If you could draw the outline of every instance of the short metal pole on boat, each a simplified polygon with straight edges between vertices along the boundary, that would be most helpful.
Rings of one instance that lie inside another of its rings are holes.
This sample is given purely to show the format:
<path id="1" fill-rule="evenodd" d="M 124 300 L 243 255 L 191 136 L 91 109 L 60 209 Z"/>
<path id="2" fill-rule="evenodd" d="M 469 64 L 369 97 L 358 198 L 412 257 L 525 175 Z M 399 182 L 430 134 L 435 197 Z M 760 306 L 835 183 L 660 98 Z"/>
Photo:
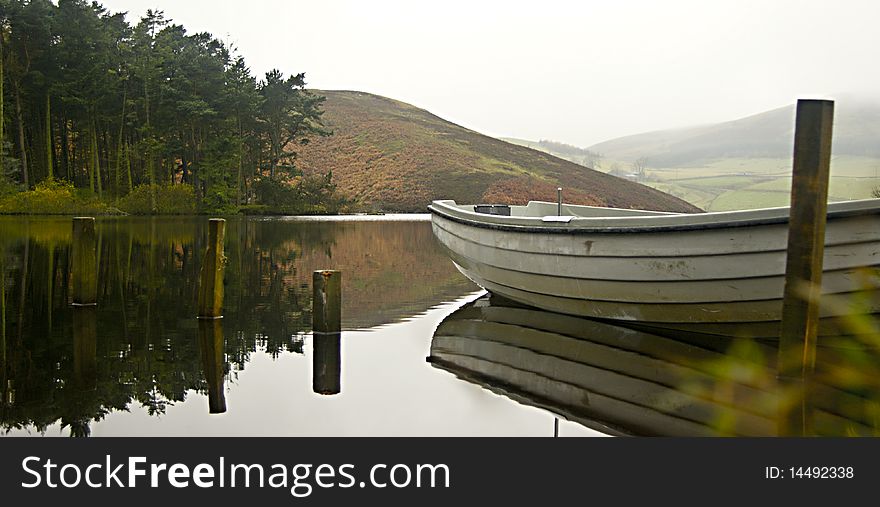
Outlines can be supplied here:
<path id="1" fill-rule="evenodd" d="M 829 182 L 834 102 L 827 100 L 799 100 L 797 104 L 789 228 L 778 362 L 778 377 L 785 383 L 794 382 L 801 387 L 800 394 L 805 394 L 804 387 L 814 369 L 819 318 L 819 302 L 821 291 L 828 189 Z M 803 403 L 791 404 L 787 416 L 780 417 L 780 434 L 808 433 L 810 424 Z M 800 426 L 799 430 L 791 425 Z"/>
<path id="2" fill-rule="evenodd" d="M 226 259 L 224 253 L 225 219 L 213 218 L 209 220 L 209 230 L 208 245 L 202 263 L 200 272 L 198 298 L 198 319 L 211 319 L 222 318 L 222 310 L 224 294 L 223 282 Z"/>
<path id="3" fill-rule="evenodd" d="M 562 214 L 562 187 L 558 187 L 557 190 L 557 216 L 561 216 Z"/>
<path id="4" fill-rule="evenodd" d="M 72 301 L 73 306 L 95 306 L 97 302 L 97 238 L 95 230 L 95 219 L 91 217 L 75 217 L 73 221 L 72 240 Z"/>
<path id="5" fill-rule="evenodd" d="M 341 283 L 342 272 L 334 270 L 318 270 L 313 273 L 312 323 L 313 333 L 313 392 L 326 395 L 338 394 L 341 389 Z"/>

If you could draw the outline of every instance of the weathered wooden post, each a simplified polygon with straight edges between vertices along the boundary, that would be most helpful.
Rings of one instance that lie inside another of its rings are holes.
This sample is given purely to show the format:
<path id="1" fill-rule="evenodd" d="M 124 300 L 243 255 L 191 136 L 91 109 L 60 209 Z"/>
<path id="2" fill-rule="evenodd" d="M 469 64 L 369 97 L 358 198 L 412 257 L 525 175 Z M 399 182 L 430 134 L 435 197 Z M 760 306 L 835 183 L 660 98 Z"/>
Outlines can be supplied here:
<path id="1" fill-rule="evenodd" d="M 96 389 L 97 385 L 97 308 L 93 306 L 86 306 L 73 311 L 73 372 L 74 386 L 81 391 L 90 391 Z"/>
<path id="2" fill-rule="evenodd" d="M 826 100 L 799 100 L 797 104 L 789 228 L 787 248 L 786 270 L 778 360 L 778 375 L 783 385 L 797 384 L 800 402 L 794 404 L 782 402 L 787 407 L 780 416 L 780 434 L 809 434 L 811 425 L 808 408 L 805 404 L 806 385 L 815 366 L 815 361 L 821 289 L 831 150 L 834 102 Z"/>
<path id="3" fill-rule="evenodd" d="M 320 270 L 313 273 L 313 298 L 312 302 L 313 328 L 313 392 L 326 395 L 338 394 L 341 390 L 341 271 Z"/>
<path id="4" fill-rule="evenodd" d="M 831 147 L 834 102 L 825 100 L 799 100 L 797 107 L 790 217 L 780 344 L 780 375 L 786 377 L 801 377 L 812 369 L 814 365 L 821 287 Z"/>
<path id="5" fill-rule="evenodd" d="M 203 369 L 208 389 L 209 413 L 213 414 L 227 412 L 224 387 L 225 369 L 225 344 L 222 325 L 222 319 L 200 319 L 198 326 L 198 337 Z"/>
<path id="6" fill-rule="evenodd" d="M 95 219 L 91 217 L 75 217 L 73 221 L 72 252 L 72 280 L 73 289 L 72 305 L 77 306 L 93 306 L 97 304 L 97 244 L 95 228 Z"/>
<path id="7" fill-rule="evenodd" d="M 198 296 L 198 319 L 213 319 L 222 318 L 222 311 L 224 292 L 223 282 L 225 265 L 224 247 L 225 227 L 225 219 L 213 218 L 209 220 L 209 230 L 208 245 L 201 265 Z"/>
<path id="8" fill-rule="evenodd" d="M 313 273 L 313 298 L 312 303 L 313 331 L 317 333 L 337 333 L 341 331 L 341 272 L 333 270 L 318 270 Z"/>
<path id="9" fill-rule="evenodd" d="M 225 372 L 225 343 L 221 324 L 224 292 L 224 276 L 226 259 L 224 253 L 225 219 L 213 218 L 209 220 L 208 243 L 200 270 L 198 297 L 198 337 L 204 373 L 208 387 L 209 413 L 222 413 L 226 411 L 225 393 L 223 387 Z"/>

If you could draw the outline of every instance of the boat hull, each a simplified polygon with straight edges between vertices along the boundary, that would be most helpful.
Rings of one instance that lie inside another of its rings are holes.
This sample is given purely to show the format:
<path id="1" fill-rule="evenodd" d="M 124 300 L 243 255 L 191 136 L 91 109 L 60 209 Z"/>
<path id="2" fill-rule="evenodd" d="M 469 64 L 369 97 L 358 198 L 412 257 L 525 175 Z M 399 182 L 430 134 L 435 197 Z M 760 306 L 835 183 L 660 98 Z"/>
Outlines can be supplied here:
<path id="1" fill-rule="evenodd" d="M 729 332 L 731 324 L 771 323 L 780 321 L 787 245 L 787 210 L 768 213 L 763 210 L 751 222 L 738 213 L 735 227 L 721 217 L 714 223 L 702 216 L 699 226 L 675 227 L 675 216 L 635 217 L 638 226 L 630 229 L 620 226 L 601 228 L 601 219 L 575 219 L 570 227 L 519 227 L 516 218 L 492 217 L 490 224 L 480 223 L 481 217 L 435 205 L 431 206 L 434 233 L 460 271 L 480 286 L 515 301 L 559 313 L 674 328 L 719 324 Z M 880 312 L 880 216 L 874 206 L 863 206 L 855 212 L 830 213 L 826 229 L 821 316 L 827 318 Z M 659 218 L 664 226 L 655 231 L 649 224 Z M 682 215 L 682 221 L 695 219 Z"/>

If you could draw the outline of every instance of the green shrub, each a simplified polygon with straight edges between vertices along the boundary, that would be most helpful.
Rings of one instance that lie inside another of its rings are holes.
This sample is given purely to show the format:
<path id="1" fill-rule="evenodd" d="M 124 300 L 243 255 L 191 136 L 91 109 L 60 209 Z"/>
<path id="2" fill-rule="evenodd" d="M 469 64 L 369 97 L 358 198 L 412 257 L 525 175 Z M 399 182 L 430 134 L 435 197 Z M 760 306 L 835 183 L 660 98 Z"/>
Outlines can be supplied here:
<path id="1" fill-rule="evenodd" d="M 324 175 L 307 175 L 299 177 L 293 182 L 287 182 L 280 179 L 262 178 L 254 182 L 253 189 L 258 201 L 259 206 L 249 206 L 242 209 L 245 214 L 295 214 L 299 215 L 332 214 L 338 213 L 350 203 L 336 193 L 336 187 L 332 182 L 332 172 Z"/>
<path id="2" fill-rule="evenodd" d="M 201 202 L 199 208 L 202 213 L 209 214 L 234 214 L 240 210 L 235 203 L 234 197 L 231 193 L 229 188 L 221 185 L 212 185 L 208 190 Z"/>
<path id="3" fill-rule="evenodd" d="M 0 175 L 0 198 L 5 198 L 16 193 L 20 191 L 20 187 L 8 178 Z"/>
<path id="4" fill-rule="evenodd" d="M 119 200 L 118 207 L 127 213 L 140 215 L 157 214 L 167 215 L 184 214 L 194 214 L 196 210 L 196 199 L 192 187 L 188 185 L 174 185 L 168 186 L 153 184 L 144 184 L 136 187 L 127 195 Z"/>
<path id="5" fill-rule="evenodd" d="M 0 200 L 0 214 L 86 214 L 93 215 L 120 213 L 116 209 L 99 200 L 97 196 L 87 190 L 76 189 L 70 182 L 49 178 L 37 184 L 33 190 L 25 191 L 6 196 Z"/>

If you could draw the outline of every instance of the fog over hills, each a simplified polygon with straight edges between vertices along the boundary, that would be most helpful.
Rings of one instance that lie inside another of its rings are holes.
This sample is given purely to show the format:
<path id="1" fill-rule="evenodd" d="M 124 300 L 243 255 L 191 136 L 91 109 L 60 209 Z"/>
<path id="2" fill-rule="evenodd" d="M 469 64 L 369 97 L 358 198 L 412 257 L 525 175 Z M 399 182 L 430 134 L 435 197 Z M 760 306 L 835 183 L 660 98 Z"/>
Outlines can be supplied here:
<path id="1" fill-rule="evenodd" d="M 795 116 L 795 105 L 790 105 L 732 121 L 688 128 L 656 131 L 617 138 L 590 146 L 589 150 L 600 153 L 607 159 L 631 161 L 644 157 L 651 167 L 685 167 L 702 163 L 708 160 L 730 158 L 777 158 L 790 157 L 792 153 Z M 880 157 L 880 104 L 864 101 L 840 101 L 836 104 L 833 147 L 834 155 L 846 155 L 864 157 Z"/>

